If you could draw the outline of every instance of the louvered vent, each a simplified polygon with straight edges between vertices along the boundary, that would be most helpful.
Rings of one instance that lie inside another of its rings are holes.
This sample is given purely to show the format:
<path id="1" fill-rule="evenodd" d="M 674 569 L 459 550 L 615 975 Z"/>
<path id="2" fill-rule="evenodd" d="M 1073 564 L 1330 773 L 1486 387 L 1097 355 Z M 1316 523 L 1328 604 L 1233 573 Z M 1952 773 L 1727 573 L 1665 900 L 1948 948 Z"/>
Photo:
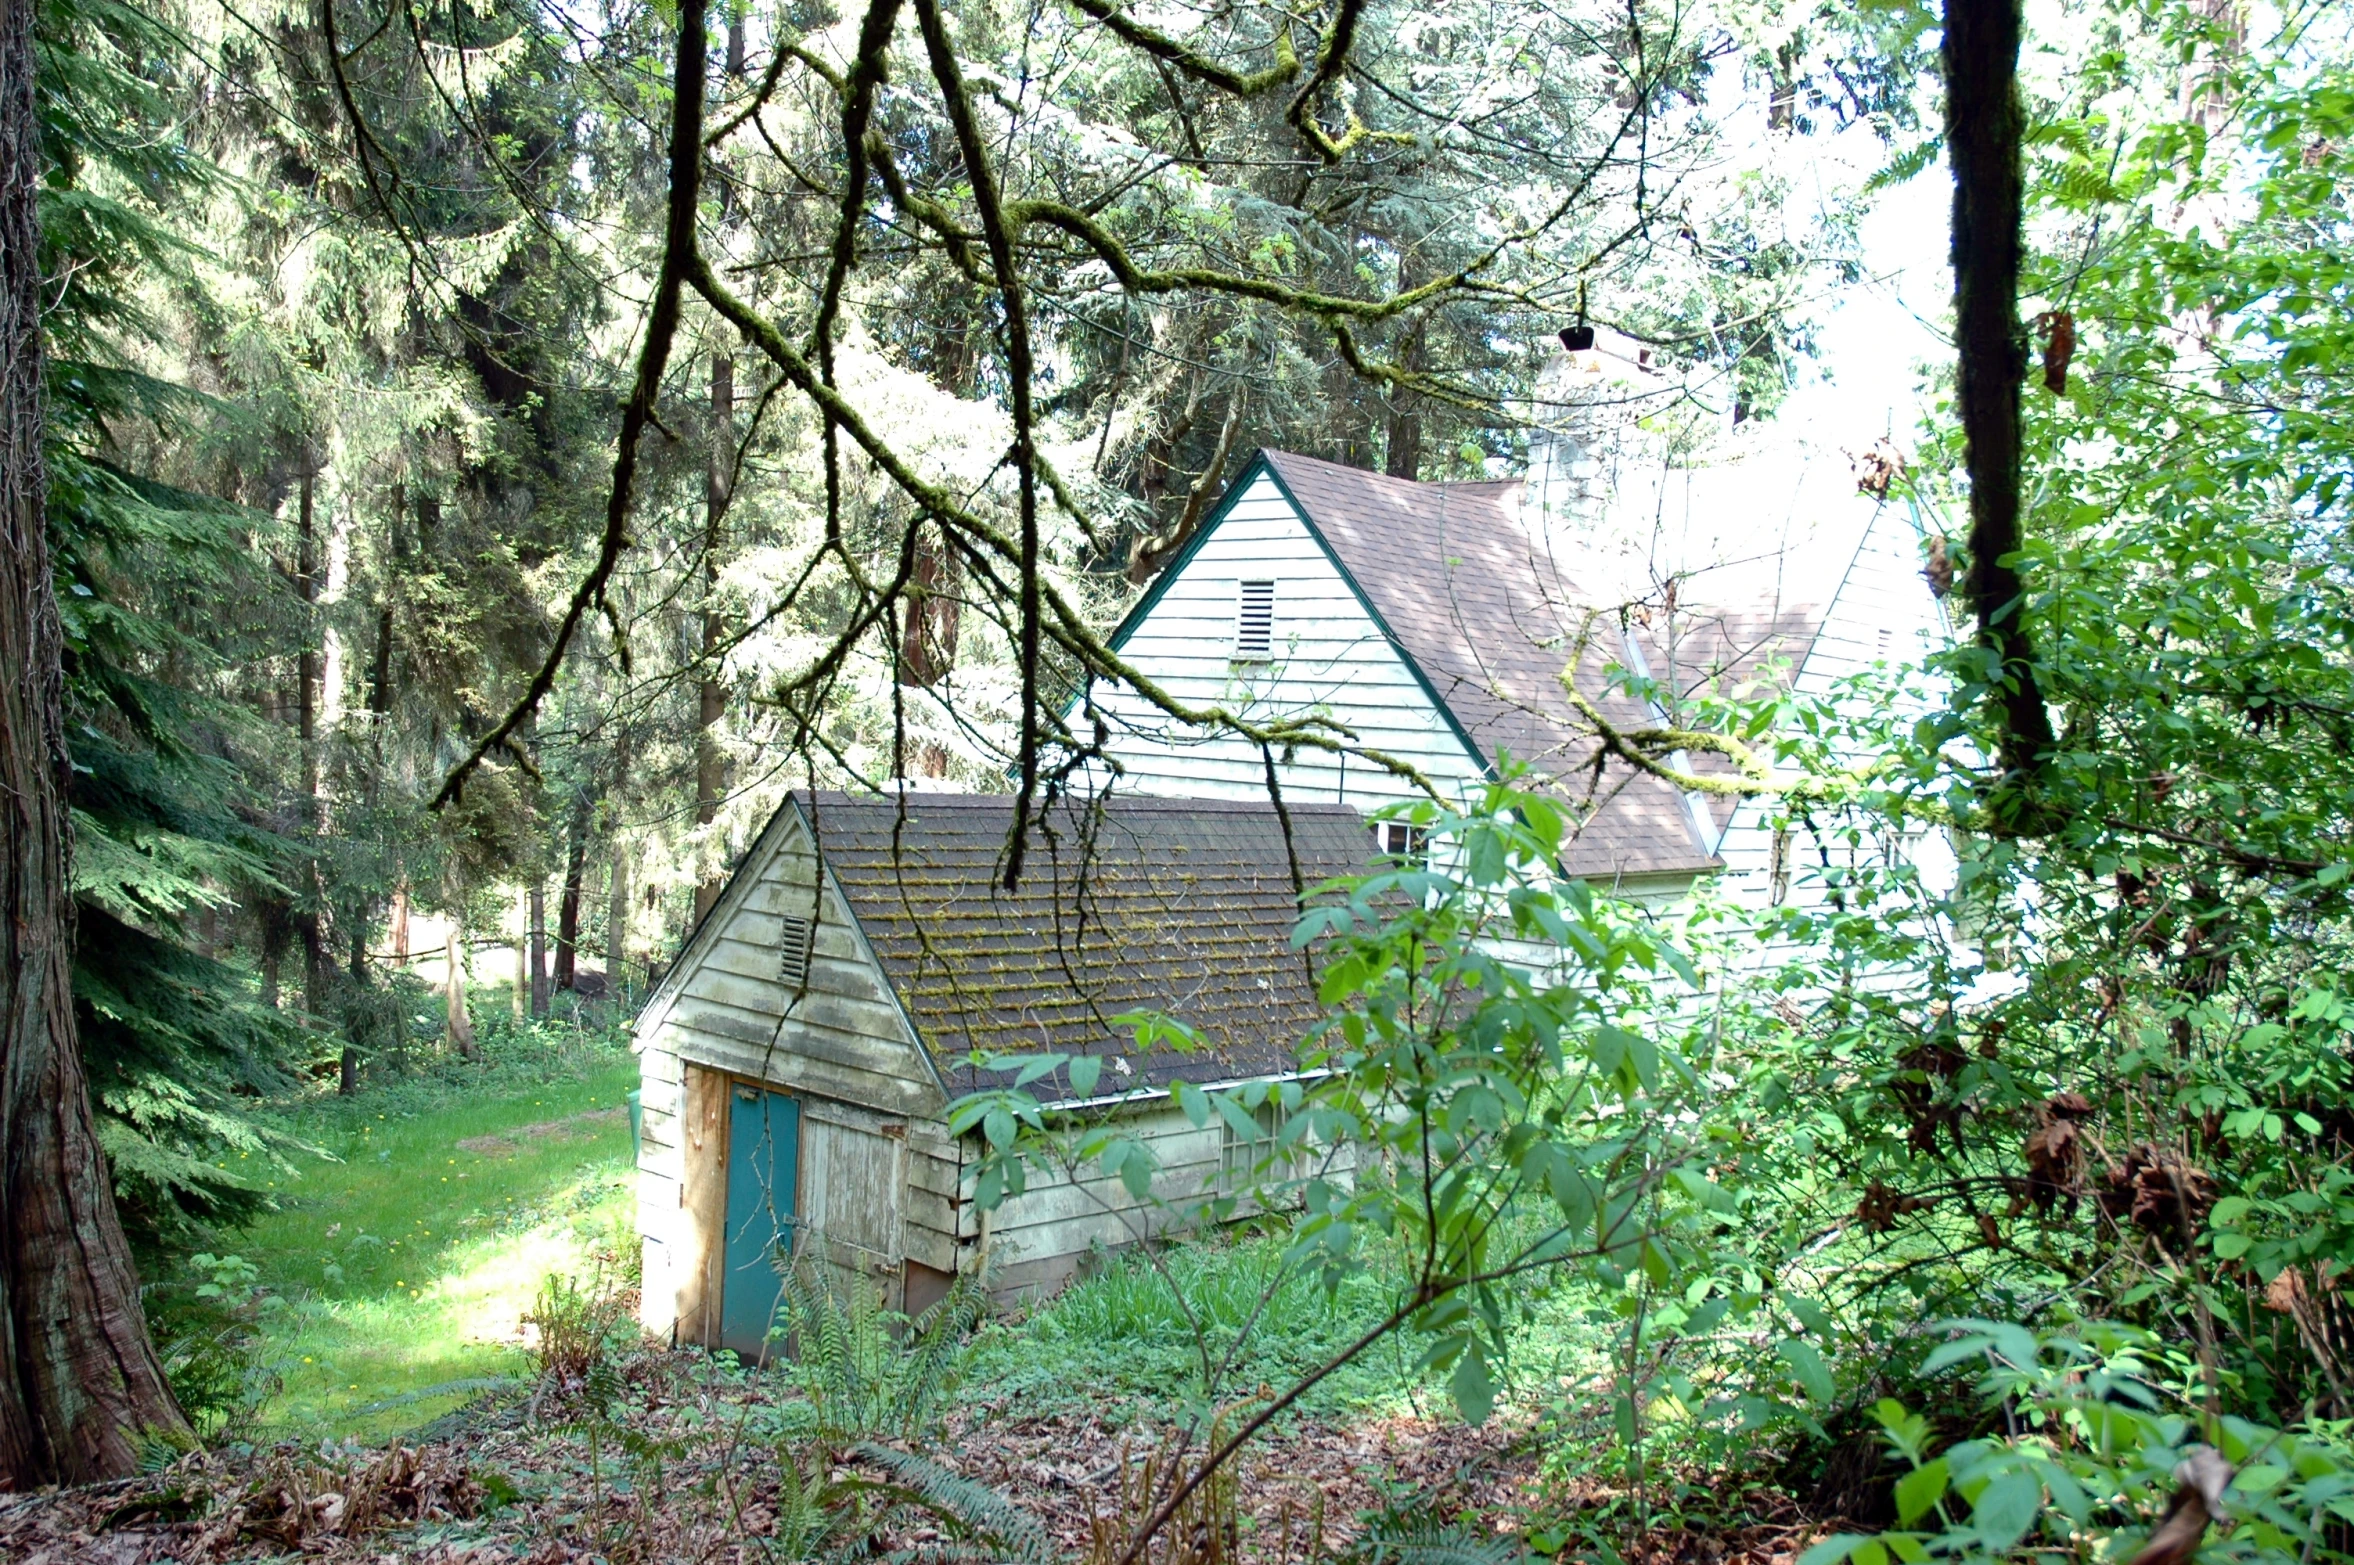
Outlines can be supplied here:
<path id="1" fill-rule="evenodd" d="M 780 917 L 780 980 L 786 988 L 796 993 L 800 992 L 807 983 L 812 954 L 813 926 L 809 920 L 792 916 Z"/>
<path id="2" fill-rule="evenodd" d="M 1242 581 L 1240 585 L 1240 602 L 1234 656 L 1239 660 L 1267 660 L 1271 655 L 1275 583 L 1271 581 Z"/>

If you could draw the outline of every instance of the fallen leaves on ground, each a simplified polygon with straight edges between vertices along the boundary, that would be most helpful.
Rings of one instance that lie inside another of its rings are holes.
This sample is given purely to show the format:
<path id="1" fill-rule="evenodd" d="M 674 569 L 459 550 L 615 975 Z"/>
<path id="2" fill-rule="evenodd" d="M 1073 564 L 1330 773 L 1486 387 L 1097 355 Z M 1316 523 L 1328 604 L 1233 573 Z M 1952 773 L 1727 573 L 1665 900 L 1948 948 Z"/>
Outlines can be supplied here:
<path id="1" fill-rule="evenodd" d="M 287 1445 L 196 1451 L 139 1480 L 0 1498 L 0 1557 L 19 1565 L 146 1565 L 289 1556 L 352 1565 L 559 1565 L 573 1561 L 771 1562 L 781 1505 L 777 1443 L 792 1420 L 780 1379 L 732 1372 L 699 1354 L 649 1352 L 626 1360 L 608 1421 L 519 1387 L 389 1447 Z M 1347 1554 L 1369 1515 L 1389 1504 L 1510 1538 L 1533 1520 L 1595 1499 L 1542 1491 L 1540 1439 L 1528 1424 L 1501 1417 L 1478 1429 L 1448 1418 L 1385 1416 L 1346 1422 L 1297 1421 L 1262 1433 L 1239 1458 L 1236 1565 L 1290 1565 Z M 1059 1552 L 1085 1557 L 1097 1517 L 1120 1524 L 1122 1466 L 1161 1448 L 1168 1432 L 1084 1415 L 1026 1416 L 1019 1407 L 982 1403 L 961 1408 L 926 1456 L 999 1491 L 1040 1520 Z M 1629 1565 L 1788 1565 L 1820 1527 L 1792 1515 L 1735 1529 L 1655 1529 L 1617 1543 Z"/>

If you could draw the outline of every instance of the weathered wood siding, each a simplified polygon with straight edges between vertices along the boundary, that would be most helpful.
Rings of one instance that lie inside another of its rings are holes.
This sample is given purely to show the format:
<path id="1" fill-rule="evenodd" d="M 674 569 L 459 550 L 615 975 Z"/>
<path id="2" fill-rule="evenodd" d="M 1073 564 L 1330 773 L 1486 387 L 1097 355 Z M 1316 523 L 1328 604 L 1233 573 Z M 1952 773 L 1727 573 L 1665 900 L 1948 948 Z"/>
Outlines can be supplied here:
<path id="1" fill-rule="evenodd" d="M 1445 791 L 1476 784 L 1485 767 L 1467 748 L 1270 475 L 1262 472 L 1230 505 L 1123 643 L 1122 654 L 1173 697 L 1197 708 L 1221 707 L 1256 720 L 1312 714 L 1327 715 L 1354 728 L 1363 745 L 1412 762 Z M 1131 690 L 1098 684 L 1092 694 L 1113 730 L 1109 753 L 1126 769 L 1121 787 L 1166 796 L 1264 799 L 1264 762 L 1255 747 L 1227 735 L 1208 736 L 1168 718 Z M 1409 784 L 1367 763 L 1304 751 L 1278 772 L 1286 797 L 1306 802 L 1348 802 L 1364 808 L 1420 795 Z M 1275 582 L 1271 660 L 1263 663 L 1234 662 L 1240 592 L 1244 580 Z"/>
<path id="2" fill-rule="evenodd" d="M 884 1277 L 908 1254 L 948 1270 L 956 1267 L 954 1150 L 938 1122 L 946 1095 L 838 891 L 810 851 L 805 823 L 790 806 L 771 823 L 641 1018 L 636 1039 L 641 1058 L 640 1226 L 645 1263 L 642 1317 L 650 1329 L 701 1341 L 713 1312 L 704 1277 L 717 1274 L 713 1248 L 720 1225 L 693 1204 L 708 1178 L 724 1190 L 725 1092 L 715 1119 L 689 1079 L 737 1077 L 792 1093 L 803 1103 L 798 1211 L 830 1260 Z M 806 984 L 798 993 L 784 981 L 784 921 L 816 917 Z M 944 1181 L 935 1170 L 944 1150 L 952 1172 Z"/>
<path id="3" fill-rule="evenodd" d="M 1093 1252 L 1116 1250 L 1168 1231 L 1184 1220 L 1183 1207 L 1219 1192 L 1229 1134 L 1221 1118 L 1199 1127 L 1164 1098 L 1139 1103 L 1124 1127 L 1149 1147 L 1157 1163 L 1149 1200 L 1134 1197 L 1119 1178 L 1103 1176 L 1092 1162 L 1082 1166 L 1076 1180 L 1061 1172 L 1032 1168 L 1026 1192 L 985 1215 L 966 1208 L 966 1237 L 984 1240 L 990 1263 L 993 1295 L 1002 1298 L 1051 1293 L 1072 1279 Z M 1332 1155 L 1326 1148 L 1315 1155 L 1314 1170 L 1344 1178 L 1344 1169 L 1324 1166 Z"/>

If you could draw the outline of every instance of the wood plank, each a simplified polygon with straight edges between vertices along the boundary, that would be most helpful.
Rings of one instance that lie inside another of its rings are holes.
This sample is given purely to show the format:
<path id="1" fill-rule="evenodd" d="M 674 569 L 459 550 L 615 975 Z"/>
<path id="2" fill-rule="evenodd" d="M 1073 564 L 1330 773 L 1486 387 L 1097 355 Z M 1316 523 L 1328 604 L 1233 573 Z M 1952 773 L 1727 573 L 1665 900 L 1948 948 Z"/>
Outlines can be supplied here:
<path id="1" fill-rule="evenodd" d="M 730 1084 L 722 1073 L 690 1064 L 686 1080 L 687 1109 L 684 1119 L 681 1212 L 671 1264 L 676 1296 L 674 1316 L 680 1341 L 709 1345 L 718 1341 L 721 1268 L 724 1262 L 727 1123 Z"/>
<path id="2" fill-rule="evenodd" d="M 681 1002 L 678 1022 L 682 1056 L 706 1063 L 723 1062 L 757 1076 L 787 1056 L 806 1058 L 851 1071 L 898 1081 L 930 1093 L 938 1089 L 911 1048 L 792 1018 L 780 1029 L 773 1020 L 765 1024 L 734 1007 L 715 1007 L 692 997 Z M 903 1100 L 896 1096 L 881 1101 L 859 1094 L 850 1100 L 899 1107 Z"/>
<path id="3" fill-rule="evenodd" d="M 811 1054 L 762 1047 L 730 1046 L 707 1040 L 696 1051 L 702 1063 L 792 1091 L 865 1104 L 882 1111 L 911 1116 L 936 1112 L 940 1104 L 938 1089 L 900 1077 L 851 1068 Z"/>
<path id="4" fill-rule="evenodd" d="M 911 1190 L 926 1192 L 953 1200 L 960 1194 L 961 1170 L 959 1165 L 943 1158 L 912 1150 L 909 1160 L 909 1181 Z"/>
<path id="5" fill-rule="evenodd" d="M 905 1259 L 939 1271 L 953 1274 L 959 1269 L 960 1247 L 954 1237 L 928 1228 L 911 1226 L 906 1232 Z"/>
<path id="6" fill-rule="evenodd" d="M 802 1212 L 812 1228 L 836 1245 L 849 1247 L 895 1267 L 900 1259 L 900 1230 L 905 1184 L 905 1140 L 830 1119 L 803 1114 L 805 1188 L 802 1194 Z"/>
<path id="7" fill-rule="evenodd" d="M 910 1186 L 906 1191 L 902 1217 L 905 1226 L 924 1226 L 944 1234 L 954 1234 L 959 1226 L 957 1216 L 958 1202 L 955 1197 Z"/>

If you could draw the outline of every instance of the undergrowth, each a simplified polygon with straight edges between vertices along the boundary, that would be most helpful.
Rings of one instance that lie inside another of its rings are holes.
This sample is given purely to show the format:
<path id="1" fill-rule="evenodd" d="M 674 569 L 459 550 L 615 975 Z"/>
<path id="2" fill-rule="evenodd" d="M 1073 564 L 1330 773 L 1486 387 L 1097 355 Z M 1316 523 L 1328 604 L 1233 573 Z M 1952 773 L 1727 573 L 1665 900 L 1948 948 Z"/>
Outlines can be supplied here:
<path id="1" fill-rule="evenodd" d="M 1339 1352 L 1386 1312 L 1386 1293 L 1380 1278 L 1359 1274 L 1330 1296 L 1313 1276 L 1283 1276 L 1283 1248 L 1274 1239 L 1237 1233 L 1161 1246 L 1154 1258 L 1130 1250 L 1100 1257 L 1091 1272 L 1021 1318 L 983 1326 L 969 1371 L 969 1395 L 1045 1411 L 1090 1406 L 1115 1423 L 1204 1407 L 1215 1375 L 1219 1402 L 1232 1402 L 1283 1389 Z M 1418 1409 L 1431 1382 L 1405 1338 L 1394 1335 L 1302 1397 L 1295 1409 L 1303 1414 Z M 1248 1340 L 1238 1354 L 1234 1346 L 1247 1328 Z"/>

